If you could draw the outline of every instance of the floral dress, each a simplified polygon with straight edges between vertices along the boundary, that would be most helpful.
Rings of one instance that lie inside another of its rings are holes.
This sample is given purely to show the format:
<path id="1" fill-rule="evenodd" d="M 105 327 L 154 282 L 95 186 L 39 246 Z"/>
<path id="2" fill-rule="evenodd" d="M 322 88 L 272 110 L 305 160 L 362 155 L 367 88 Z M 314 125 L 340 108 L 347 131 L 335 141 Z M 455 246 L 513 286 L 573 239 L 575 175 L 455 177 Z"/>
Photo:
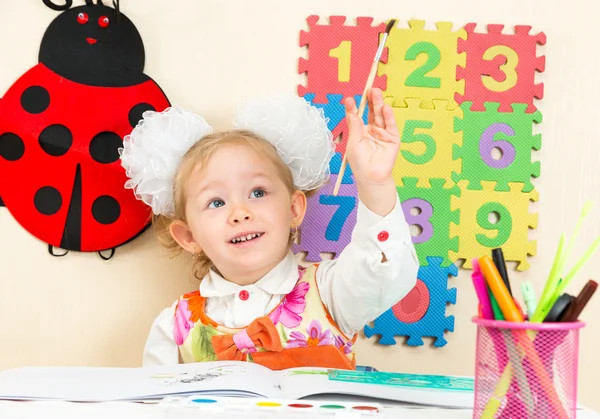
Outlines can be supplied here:
<path id="1" fill-rule="evenodd" d="M 355 369 L 356 365 L 353 345 L 356 340 L 356 335 L 350 338 L 341 332 L 321 300 L 316 279 L 317 263 L 306 268 L 298 267 L 299 279 L 295 286 L 268 315 L 256 319 L 244 328 L 227 328 L 215 322 L 206 315 L 204 310 L 205 300 L 198 291 L 185 294 L 178 299 L 175 310 L 174 338 L 184 363 L 224 360 L 231 360 L 255 362 L 274 370 L 306 366 L 343 369 Z"/>

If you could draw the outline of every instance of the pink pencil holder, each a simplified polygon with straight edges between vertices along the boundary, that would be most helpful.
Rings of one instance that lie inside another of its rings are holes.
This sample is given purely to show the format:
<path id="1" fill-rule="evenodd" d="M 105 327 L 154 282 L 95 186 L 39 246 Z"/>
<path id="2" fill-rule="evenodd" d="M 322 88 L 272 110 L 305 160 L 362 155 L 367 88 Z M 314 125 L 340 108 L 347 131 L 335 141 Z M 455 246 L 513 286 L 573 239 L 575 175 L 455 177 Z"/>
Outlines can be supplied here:
<path id="1" fill-rule="evenodd" d="M 584 322 L 560 323 L 520 323 L 473 318 L 473 322 L 477 325 L 473 419 L 505 419 L 518 418 L 541 419 L 576 419 L 579 338 L 579 330 L 584 326 Z"/>

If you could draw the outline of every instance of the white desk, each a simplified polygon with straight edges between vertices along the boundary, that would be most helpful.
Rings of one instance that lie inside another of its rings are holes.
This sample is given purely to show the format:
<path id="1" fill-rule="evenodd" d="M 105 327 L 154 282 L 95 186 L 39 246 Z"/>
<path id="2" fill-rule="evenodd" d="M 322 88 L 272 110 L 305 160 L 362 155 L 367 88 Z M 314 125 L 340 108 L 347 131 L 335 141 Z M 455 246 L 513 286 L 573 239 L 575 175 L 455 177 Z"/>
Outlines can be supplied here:
<path id="1" fill-rule="evenodd" d="M 76 403 L 39 401 L 33 402 L 18 402 L 0 401 L 0 419 L 186 419 L 190 418 L 201 419 L 223 418 L 223 415 L 200 414 L 199 410 L 193 408 L 177 407 L 155 404 L 121 403 Z M 472 412 L 468 410 L 410 407 L 390 407 L 378 418 L 385 419 L 401 418 L 406 419 L 426 419 L 430 418 L 459 419 L 472 419 Z M 270 418 L 285 419 L 290 418 L 301 419 L 304 415 L 267 414 L 266 412 L 254 412 L 242 415 L 236 412 L 235 418 L 270 419 Z M 577 414 L 577 419 L 600 419 L 600 414 L 587 409 L 581 408 Z M 332 419 L 337 417 L 331 415 Z"/>

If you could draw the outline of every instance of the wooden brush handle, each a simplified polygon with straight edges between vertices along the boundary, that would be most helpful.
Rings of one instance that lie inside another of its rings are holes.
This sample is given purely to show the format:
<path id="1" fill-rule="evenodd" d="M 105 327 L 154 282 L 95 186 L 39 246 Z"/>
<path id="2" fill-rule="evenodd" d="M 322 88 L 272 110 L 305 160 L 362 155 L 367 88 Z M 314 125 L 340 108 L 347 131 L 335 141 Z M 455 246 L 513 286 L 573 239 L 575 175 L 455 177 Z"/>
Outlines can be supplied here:
<path id="1" fill-rule="evenodd" d="M 368 90 L 372 87 L 376 74 L 378 66 L 378 62 L 374 62 L 372 66 L 364 89 L 359 106 L 358 111 L 358 115 L 361 120 L 366 107 L 367 101 L 367 94 Z M 337 196 L 344 175 L 345 169 L 347 162 L 347 148 L 345 153 L 344 153 L 339 173 L 333 191 L 333 196 Z M 349 143 L 345 146 L 348 147 Z"/>

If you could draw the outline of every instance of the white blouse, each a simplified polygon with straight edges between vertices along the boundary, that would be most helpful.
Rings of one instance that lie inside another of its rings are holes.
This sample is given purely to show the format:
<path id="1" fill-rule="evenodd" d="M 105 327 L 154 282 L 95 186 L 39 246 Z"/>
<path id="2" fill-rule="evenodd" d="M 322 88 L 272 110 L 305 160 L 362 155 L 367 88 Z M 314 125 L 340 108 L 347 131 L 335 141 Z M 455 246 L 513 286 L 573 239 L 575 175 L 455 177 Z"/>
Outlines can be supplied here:
<path id="1" fill-rule="evenodd" d="M 382 217 L 372 212 L 359 200 L 357 211 L 357 219 L 351 241 L 336 259 L 321 261 L 316 277 L 323 302 L 340 328 L 347 336 L 351 336 L 382 314 L 399 301 L 415 286 L 419 264 L 409 229 L 398 197 L 395 207 L 388 215 Z M 298 279 L 298 261 L 290 251 L 281 262 L 255 284 L 243 286 L 228 281 L 212 270 L 202 281 L 199 288 L 201 295 L 207 298 L 205 309 L 207 315 L 216 322 L 230 328 L 244 327 L 257 318 L 267 315 L 294 287 Z M 171 307 L 164 309 L 153 323 L 143 352 L 143 365 L 171 365 L 179 363 L 179 352 L 173 336 L 175 302 Z M 238 296 L 244 289 L 250 297 L 243 299 Z M 387 260 L 382 263 L 382 252 Z"/>

